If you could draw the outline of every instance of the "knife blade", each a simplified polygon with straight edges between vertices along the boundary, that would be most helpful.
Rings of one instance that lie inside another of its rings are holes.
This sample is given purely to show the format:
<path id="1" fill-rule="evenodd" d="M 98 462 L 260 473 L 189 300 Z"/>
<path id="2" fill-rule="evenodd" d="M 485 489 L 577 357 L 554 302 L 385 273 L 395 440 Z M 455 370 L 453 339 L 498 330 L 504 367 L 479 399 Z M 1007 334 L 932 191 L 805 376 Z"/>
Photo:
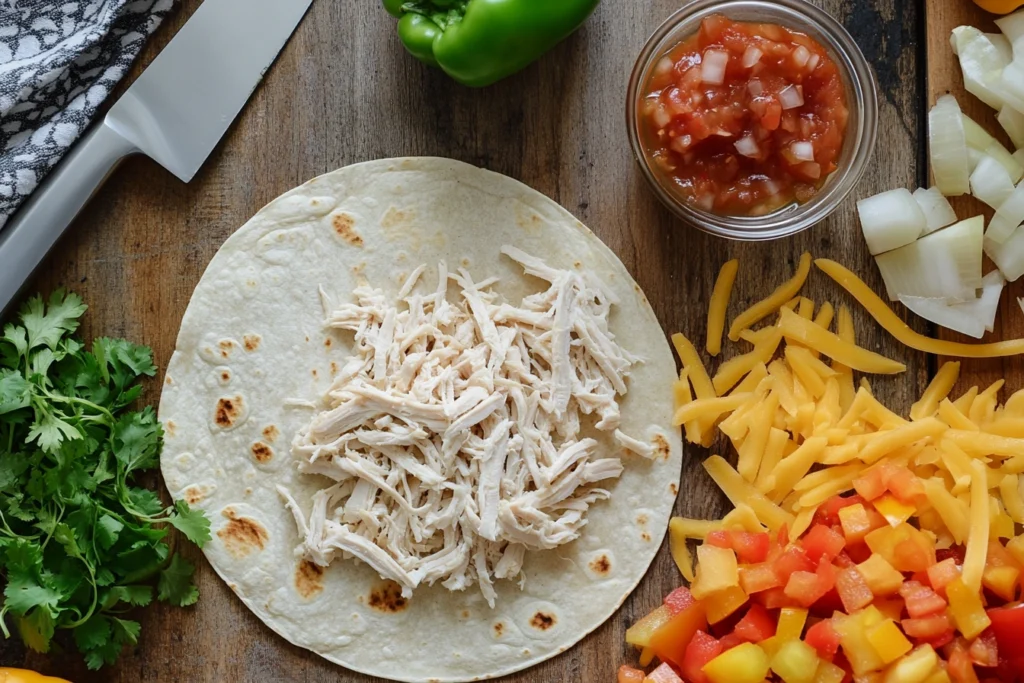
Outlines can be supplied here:
<path id="1" fill-rule="evenodd" d="M 191 180 L 239 113 L 311 5 L 312 0 L 205 0 L 168 44 L 109 111 L 106 116 L 87 133 L 48 176 L 24 206 L 0 232 L 0 312 L 6 309 L 29 277 L 75 217 L 122 159 L 136 153 L 146 154 L 185 183 Z"/>

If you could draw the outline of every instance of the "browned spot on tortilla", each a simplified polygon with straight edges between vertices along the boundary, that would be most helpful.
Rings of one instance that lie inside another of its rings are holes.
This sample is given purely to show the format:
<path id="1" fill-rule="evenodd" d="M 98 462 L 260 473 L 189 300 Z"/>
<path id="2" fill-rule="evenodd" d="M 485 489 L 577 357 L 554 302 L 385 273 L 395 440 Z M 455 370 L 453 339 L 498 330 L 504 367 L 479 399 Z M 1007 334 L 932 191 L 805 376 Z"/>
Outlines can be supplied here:
<path id="1" fill-rule="evenodd" d="M 260 335 L 254 334 L 252 335 L 247 335 L 243 336 L 243 347 L 248 352 L 252 352 L 258 349 L 262 339 Z"/>
<path id="2" fill-rule="evenodd" d="M 330 366 L 330 372 L 332 376 L 336 375 L 338 373 L 339 369 L 337 363 L 333 361 L 331 361 Z"/>
<path id="3" fill-rule="evenodd" d="M 655 434 L 652 440 L 656 458 L 660 457 L 665 460 L 668 460 L 671 454 L 671 449 L 666 439 L 660 434 Z"/>
<path id="4" fill-rule="evenodd" d="M 350 214 L 340 213 L 334 216 L 332 220 L 334 231 L 342 240 L 354 246 L 362 247 L 364 243 L 363 238 L 354 230 L 355 220 Z"/>
<path id="5" fill-rule="evenodd" d="M 648 542 L 650 542 L 651 538 L 649 533 L 645 531 L 641 533 L 641 537 L 643 541 Z"/>
<path id="6" fill-rule="evenodd" d="M 243 402 L 241 396 L 236 396 L 233 398 L 221 398 L 218 402 L 215 413 L 215 421 L 218 426 L 225 428 L 231 427 L 241 415 Z"/>
<path id="7" fill-rule="evenodd" d="M 305 337 L 305 342 L 309 343 L 309 339 L 308 335 L 306 336 Z"/>
<path id="8" fill-rule="evenodd" d="M 394 207 L 390 207 L 381 219 L 380 224 L 382 228 L 387 229 L 401 226 L 410 223 L 414 215 L 412 211 L 401 210 Z"/>
<path id="9" fill-rule="evenodd" d="M 636 292 L 641 292 L 639 285 L 635 284 L 634 283 L 633 287 Z"/>
<path id="10" fill-rule="evenodd" d="M 273 456 L 273 451 L 270 446 L 260 441 L 258 441 L 252 444 L 251 449 L 252 455 L 254 459 L 261 463 L 265 463 L 271 460 Z"/>
<path id="11" fill-rule="evenodd" d="M 185 489 L 183 493 L 183 498 L 191 505 L 201 502 L 205 496 L 205 491 L 197 486 L 193 485 Z"/>
<path id="12" fill-rule="evenodd" d="M 332 344 L 332 339 L 329 337 L 325 339 L 324 344 L 325 347 L 330 348 Z"/>
<path id="13" fill-rule="evenodd" d="M 578 269 L 582 268 L 582 263 L 579 261 L 574 261 L 574 267 Z"/>
<path id="14" fill-rule="evenodd" d="M 174 436 L 176 429 L 176 423 L 171 420 L 168 420 L 165 426 L 165 431 L 168 436 Z"/>
<path id="15" fill-rule="evenodd" d="M 401 595 L 401 587 L 395 581 L 389 580 L 383 580 L 374 586 L 371 590 L 368 601 L 369 606 L 379 611 L 387 613 L 396 613 L 404 610 L 407 606 L 408 602 L 406 598 Z"/>
<path id="16" fill-rule="evenodd" d="M 678 487 L 674 482 L 669 484 L 670 493 L 674 496 L 678 495 Z"/>
<path id="17" fill-rule="evenodd" d="M 648 521 L 648 517 L 644 514 L 640 514 L 642 515 L 638 515 L 637 520 L 636 520 L 639 525 L 646 525 Z"/>
<path id="18" fill-rule="evenodd" d="M 501 638 L 504 633 L 504 625 L 502 622 L 498 622 L 493 625 L 494 634 L 496 638 Z"/>
<path id="19" fill-rule="evenodd" d="M 224 358 L 228 358 L 234 346 L 234 341 L 227 339 L 218 342 L 218 346 L 220 349 L 220 355 Z"/>
<path id="20" fill-rule="evenodd" d="M 221 374 L 221 379 L 223 382 L 227 382 L 231 380 L 231 375 L 230 371 L 226 370 L 224 370 Z"/>
<path id="21" fill-rule="evenodd" d="M 275 425 L 269 425 L 262 430 L 263 435 L 268 441 L 272 442 L 276 440 L 280 433 L 278 429 Z"/>
<path id="22" fill-rule="evenodd" d="M 462 618 L 467 619 L 470 617 L 470 612 L 467 610 L 463 610 L 461 614 Z"/>
<path id="23" fill-rule="evenodd" d="M 313 368 L 311 372 L 313 377 L 315 378 L 318 377 L 318 373 L 317 369 Z"/>
<path id="24" fill-rule="evenodd" d="M 553 627 L 557 621 L 555 616 L 541 611 L 536 612 L 530 620 L 530 625 L 538 630 L 545 631 Z"/>
<path id="25" fill-rule="evenodd" d="M 470 262 L 468 258 L 463 258 L 461 261 L 461 265 L 464 267 L 468 268 L 470 266 Z"/>
<path id="26" fill-rule="evenodd" d="M 322 577 L 324 573 L 324 569 L 318 565 L 307 560 L 303 560 L 299 564 L 296 570 L 295 577 L 295 587 L 299 594 L 304 598 L 309 598 L 319 593 L 323 590 Z"/>
<path id="27" fill-rule="evenodd" d="M 165 375 L 165 384 L 167 385 L 171 385 L 173 384 L 173 380 L 171 376 L 167 375 L 166 377 Z"/>
<path id="28" fill-rule="evenodd" d="M 605 575 L 609 573 L 611 568 L 611 563 L 607 555 L 603 554 L 590 562 L 589 565 L 593 572 L 600 575 Z"/>
<path id="29" fill-rule="evenodd" d="M 262 525 L 250 518 L 237 516 L 232 508 L 227 508 L 222 514 L 230 520 L 217 533 L 229 554 L 236 558 L 241 558 L 247 556 L 254 550 L 262 550 L 269 539 L 268 533 Z"/>

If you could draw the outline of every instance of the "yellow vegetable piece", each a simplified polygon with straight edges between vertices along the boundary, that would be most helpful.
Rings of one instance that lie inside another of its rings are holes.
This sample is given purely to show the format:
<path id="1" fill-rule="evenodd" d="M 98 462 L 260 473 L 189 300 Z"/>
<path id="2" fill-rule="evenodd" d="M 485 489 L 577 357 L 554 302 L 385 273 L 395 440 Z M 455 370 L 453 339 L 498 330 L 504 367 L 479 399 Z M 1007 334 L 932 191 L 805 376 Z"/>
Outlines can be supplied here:
<path id="1" fill-rule="evenodd" d="M 968 586 L 963 579 L 958 577 L 949 583 L 946 587 L 947 598 L 949 602 L 949 611 L 962 635 L 969 640 L 974 639 L 992 623 L 986 613 L 980 597 L 980 589 L 973 589 Z"/>
<path id="2" fill-rule="evenodd" d="M 760 521 L 773 531 L 777 531 L 784 524 L 791 525 L 794 520 L 793 515 L 783 510 L 772 502 L 740 476 L 724 459 L 717 455 L 713 455 L 704 461 L 703 465 L 719 487 L 735 505 L 743 503 L 752 508 L 757 515 Z"/>
<path id="3" fill-rule="evenodd" d="M 912 650 L 912 645 L 893 620 L 888 619 L 870 629 L 867 634 L 868 640 L 884 664 L 889 664 Z"/>
<path id="4" fill-rule="evenodd" d="M 897 570 L 880 554 L 874 553 L 865 561 L 857 565 L 857 569 L 874 595 L 878 597 L 893 595 L 898 592 L 904 581 L 903 575 Z"/>
<path id="5" fill-rule="evenodd" d="M 938 656 L 931 645 L 922 645 L 902 659 L 891 666 L 885 673 L 882 683 L 924 683 L 938 665 Z"/>
<path id="6" fill-rule="evenodd" d="M 826 660 L 819 659 L 818 667 L 815 673 L 813 683 L 842 683 L 845 677 L 846 672 L 840 667 Z"/>
<path id="7" fill-rule="evenodd" d="M 673 385 L 674 395 L 674 410 L 676 411 L 692 402 L 693 398 L 691 391 L 689 379 L 689 369 L 683 368 L 680 372 L 680 379 Z M 685 424 L 684 431 L 687 441 L 691 443 L 700 443 L 702 437 L 700 423 L 695 420 Z"/>
<path id="8" fill-rule="evenodd" d="M 758 645 L 751 643 L 744 643 L 719 655 L 706 664 L 702 670 L 712 683 L 760 683 L 768 676 L 770 662 L 768 656 Z"/>
<path id="9" fill-rule="evenodd" d="M 833 625 L 840 637 L 840 644 L 847 659 L 855 675 L 861 676 L 868 673 L 882 668 L 885 664 L 874 649 L 867 637 L 869 630 L 884 621 L 883 615 L 873 606 L 870 606 L 851 615 L 834 615 L 833 620 Z"/>
<path id="10" fill-rule="evenodd" d="M 693 559 L 688 547 L 685 534 L 680 533 L 674 528 L 670 521 L 669 532 L 670 552 L 674 561 L 682 576 L 691 584 L 694 580 Z"/>
<path id="11" fill-rule="evenodd" d="M 1019 535 L 1007 542 L 1006 547 L 1007 550 L 1019 564 L 1024 565 L 1024 535 Z"/>
<path id="12" fill-rule="evenodd" d="M 739 586 L 739 581 L 737 560 L 734 550 L 721 548 L 705 544 L 697 547 L 697 557 L 698 561 L 695 578 L 691 586 L 691 593 L 695 599 L 701 600 L 725 589 Z"/>
<path id="13" fill-rule="evenodd" d="M 975 592 L 980 592 L 982 574 L 986 561 L 990 530 L 990 517 L 988 496 L 987 469 L 983 463 L 974 459 L 971 463 L 970 512 L 970 521 L 969 534 L 966 540 L 966 548 L 962 571 L 963 584 Z"/>
<path id="14" fill-rule="evenodd" d="M 773 418 L 778 407 L 778 397 L 770 393 L 757 410 L 747 436 L 745 440 L 738 450 L 737 470 L 741 476 L 749 482 L 753 482 L 757 476 L 773 422 Z"/>
<path id="15" fill-rule="evenodd" d="M 883 516 L 890 525 L 894 527 L 906 521 L 918 511 L 915 506 L 904 503 L 891 494 L 886 494 L 872 501 L 872 503 L 878 513 Z"/>
<path id="16" fill-rule="evenodd" d="M 819 506 L 813 506 L 815 507 L 801 508 L 790 530 L 791 537 L 798 538 L 809 529 L 813 521 L 814 516 Z M 801 494 L 793 492 L 798 496 Z"/>
<path id="17" fill-rule="evenodd" d="M 788 640 L 782 644 L 772 658 L 771 663 L 771 670 L 786 683 L 813 683 L 819 660 L 816 650 L 802 641 L 798 640 Z"/>
<path id="18" fill-rule="evenodd" d="M 785 607 L 781 609 L 776 630 L 776 637 L 783 641 L 788 640 L 798 640 L 802 637 L 803 631 L 808 615 L 808 609 Z"/>
<path id="19" fill-rule="evenodd" d="M 706 615 L 709 623 L 716 624 L 734 613 L 748 601 L 748 595 L 737 585 L 712 594 L 702 600 L 706 610 Z"/>
<path id="20" fill-rule="evenodd" d="M 952 680 L 946 669 L 942 668 L 941 665 L 935 668 L 924 681 L 923 683 L 952 683 Z"/>
<path id="21" fill-rule="evenodd" d="M 788 301 L 800 291 L 810 271 L 811 257 L 809 253 L 804 253 L 801 257 L 797 271 L 791 279 L 781 285 L 767 298 L 755 304 L 743 312 L 733 321 L 729 331 L 729 338 L 733 341 L 738 341 L 740 332 L 750 327 L 771 314 L 781 309 L 784 303 Z"/>
<path id="22" fill-rule="evenodd" d="M 626 630 L 625 639 L 628 644 L 641 648 L 650 646 L 650 638 L 656 630 L 665 624 L 672 618 L 672 614 L 666 606 L 662 605 L 641 619 Z"/>
<path id="23" fill-rule="evenodd" d="M 817 259 L 814 264 L 838 283 L 863 305 L 876 321 L 894 337 L 903 344 L 917 350 L 938 355 L 975 358 L 1001 357 L 1024 354 L 1024 339 L 992 343 L 974 344 L 960 343 L 934 339 L 919 334 L 904 323 L 870 287 L 849 270 L 837 262 L 826 259 Z"/>
<path id="24" fill-rule="evenodd" d="M 1016 600 L 1016 588 L 1018 579 L 1021 571 L 1016 567 L 1010 566 L 988 566 L 983 570 L 982 585 L 1006 601 L 1010 602 Z"/>
<path id="25" fill-rule="evenodd" d="M 946 399 L 959 377 L 960 363 L 955 361 L 944 363 L 920 398 L 911 408 L 910 415 L 913 421 L 934 415 L 938 408 L 940 402 Z"/>
<path id="26" fill-rule="evenodd" d="M 712 424 L 725 413 L 733 411 L 749 399 L 753 394 L 735 394 L 727 396 L 705 399 L 696 399 L 690 403 L 679 408 L 673 416 L 673 424 L 677 426 L 695 420 L 705 423 Z"/>
<path id="27" fill-rule="evenodd" d="M 905 371 L 905 365 L 842 340 L 838 336 L 787 310 L 781 310 L 780 328 L 786 338 L 811 348 L 854 369 L 875 374 L 895 374 Z"/>
<path id="28" fill-rule="evenodd" d="M 706 350 L 712 356 L 717 356 L 721 350 L 726 314 L 731 294 L 738 270 L 739 262 L 736 258 L 723 264 L 715 283 L 708 309 Z"/>

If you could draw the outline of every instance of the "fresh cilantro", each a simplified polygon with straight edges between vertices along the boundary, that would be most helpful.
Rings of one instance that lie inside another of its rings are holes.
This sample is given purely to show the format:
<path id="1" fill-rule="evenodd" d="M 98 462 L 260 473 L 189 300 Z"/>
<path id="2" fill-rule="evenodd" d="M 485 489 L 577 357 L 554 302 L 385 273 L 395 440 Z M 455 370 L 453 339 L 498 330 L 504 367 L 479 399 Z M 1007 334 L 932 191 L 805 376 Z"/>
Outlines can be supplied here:
<path id="1" fill-rule="evenodd" d="M 138 643 L 140 624 L 124 617 L 129 610 L 150 604 L 154 596 L 163 601 L 186 607 L 199 598 L 192 577 L 195 567 L 171 551 L 167 538 L 170 525 L 200 546 L 210 539 L 209 520 L 182 500 L 167 508 L 153 491 L 136 482 L 136 476 L 158 466 L 163 433 L 153 409 L 127 410 L 142 393 L 141 377 L 155 375 L 151 349 L 121 340 L 98 338 L 89 350 L 73 336 L 86 309 L 79 296 L 58 291 L 45 303 L 40 296 L 30 299 L 0 337 L 0 575 L 4 581 L 0 628 L 9 637 L 12 626 L 30 649 L 49 652 L 55 631 L 68 629 L 91 670 L 115 662 L 124 646 Z"/>

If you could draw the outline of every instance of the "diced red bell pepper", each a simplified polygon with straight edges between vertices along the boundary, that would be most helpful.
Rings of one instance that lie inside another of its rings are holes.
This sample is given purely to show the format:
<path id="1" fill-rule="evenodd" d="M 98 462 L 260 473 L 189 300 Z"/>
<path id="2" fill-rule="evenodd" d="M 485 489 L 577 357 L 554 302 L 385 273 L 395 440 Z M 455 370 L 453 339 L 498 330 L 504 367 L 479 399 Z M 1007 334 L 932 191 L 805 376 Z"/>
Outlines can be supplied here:
<path id="1" fill-rule="evenodd" d="M 672 615 L 676 615 L 684 611 L 696 602 L 688 588 L 683 585 L 668 594 L 664 599 L 663 603 L 669 610 Z"/>
<path id="2" fill-rule="evenodd" d="M 999 655 L 997 643 L 995 636 L 991 628 L 987 629 L 971 643 L 968 649 L 968 653 L 973 663 L 977 666 L 988 668 L 994 668 L 998 666 L 999 662 Z"/>
<path id="3" fill-rule="evenodd" d="M 734 630 L 735 634 L 747 642 L 758 643 L 776 634 L 776 621 L 762 605 L 754 603 L 748 610 L 746 614 L 737 624 Z"/>
<path id="4" fill-rule="evenodd" d="M 846 612 L 850 613 L 863 608 L 872 603 L 875 596 L 856 567 L 850 567 L 837 572 L 835 581 L 837 592 Z"/>
<path id="5" fill-rule="evenodd" d="M 902 619 L 901 625 L 906 635 L 913 638 L 931 642 L 943 638 L 947 633 L 954 630 L 953 623 L 947 614 L 938 614 L 929 617 Z"/>
<path id="6" fill-rule="evenodd" d="M 708 679 L 702 670 L 705 665 L 724 651 L 720 642 L 705 632 L 699 630 L 695 634 L 686 648 L 684 659 L 681 669 L 684 678 L 691 683 L 708 683 Z"/>
<path id="7" fill-rule="evenodd" d="M 754 594 L 751 598 L 756 602 L 761 604 L 768 609 L 779 609 L 785 607 L 801 607 L 800 603 L 786 595 L 784 588 L 780 587 L 773 588 Z"/>
<path id="8" fill-rule="evenodd" d="M 830 527 L 823 524 L 816 524 L 803 537 L 800 542 L 808 558 L 814 562 L 818 562 L 823 556 L 830 562 L 842 551 L 846 544 L 845 538 Z"/>
<path id="9" fill-rule="evenodd" d="M 913 618 L 921 618 L 945 612 L 947 605 L 946 601 L 935 593 L 932 589 L 918 582 L 912 581 L 906 581 L 900 589 L 900 595 L 904 598 L 908 614 Z"/>
<path id="10" fill-rule="evenodd" d="M 645 680 L 651 683 L 685 683 L 668 663 L 663 663 L 648 674 Z"/>
<path id="11" fill-rule="evenodd" d="M 730 632 L 718 640 L 721 646 L 722 652 L 725 652 L 747 642 L 744 638 L 735 632 Z"/>
<path id="12" fill-rule="evenodd" d="M 785 588 L 785 594 L 799 603 L 802 607 L 809 607 L 823 597 L 836 586 L 836 575 L 835 570 L 823 556 L 817 570 L 813 573 L 806 571 L 796 571 L 791 574 Z"/>
<path id="13" fill-rule="evenodd" d="M 787 549 L 773 564 L 775 572 L 783 585 L 787 584 L 792 574 L 797 571 L 808 572 L 813 572 L 816 567 L 815 562 L 810 559 L 802 548 L 793 546 Z"/>
<path id="14" fill-rule="evenodd" d="M 957 564 L 954 558 L 946 558 L 928 568 L 926 575 L 929 583 L 934 591 L 944 599 L 946 586 L 953 580 L 960 577 L 961 569 Z"/>
<path id="15" fill-rule="evenodd" d="M 677 666 L 681 666 L 685 658 L 686 650 L 695 633 L 699 630 L 707 628 L 707 622 L 705 608 L 702 603 L 694 601 L 690 606 L 674 616 L 666 623 L 654 631 L 650 639 L 650 647 L 661 661 L 669 662 Z"/>
<path id="16" fill-rule="evenodd" d="M 991 631 L 996 639 L 999 652 L 1002 658 L 1007 661 L 1010 667 L 1017 676 L 1024 677 L 1024 603 L 1015 605 L 989 609 L 987 613 L 991 621 Z"/>
<path id="17" fill-rule="evenodd" d="M 783 583 L 776 573 L 772 563 L 763 563 L 739 566 L 739 579 L 741 587 L 749 596 L 773 588 L 782 587 Z"/>
<path id="18" fill-rule="evenodd" d="M 947 671 L 955 683 L 980 683 L 970 657 L 966 643 L 962 638 L 958 638 L 946 647 Z"/>
<path id="19" fill-rule="evenodd" d="M 819 657 L 831 661 L 834 657 L 840 646 L 840 637 L 838 633 L 834 628 L 830 619 L 825 619 L 811 626 L 807 631 L 804 641 L 818 652 Z"/>
<path id="20" fill-rule="evenodd" d="M 722 530 L 718 530 L 708 533 L 703 541 L 709 545 L 726 549 L 731 549 L 732 547 L 731 542 L 726 531 Z"/>
<path id="21" fill-rule="evenodd" d="M 1006 566 L 1014 567 L 1019 569 L 1021 566 L 1015 559 L 1011 553 L 997 540 L 993 538 L 989 542 L 986 558 L 986 565 L 995 567 Z"/>
<path id="22" fill-rule="evenodd" d="M 739 561 L 743 563 L 755 563 L 764 562 L 767 558 L 770 546 L 770 538 L 768 533 L 754 533 L 743 531 L 733 531 L 731 540 L 733 548 L 737 554 Z"/>

